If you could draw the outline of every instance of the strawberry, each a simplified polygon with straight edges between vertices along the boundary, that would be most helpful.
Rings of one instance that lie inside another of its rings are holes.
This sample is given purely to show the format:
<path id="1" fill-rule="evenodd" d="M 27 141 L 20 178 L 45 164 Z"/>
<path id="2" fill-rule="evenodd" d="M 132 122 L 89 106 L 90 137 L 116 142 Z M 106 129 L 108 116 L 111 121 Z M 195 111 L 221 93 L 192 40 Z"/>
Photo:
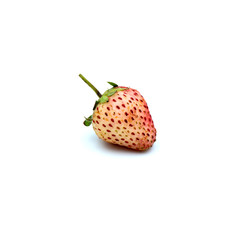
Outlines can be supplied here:
<path id="1" fill-rule="evenodd" d="M 131 88 L 119 86 L 112 82 L 107 82 L 113 87 L 101 94 L 81 73 L 80 76 L 84 82 L 88 84 L 100 98 L 95 102 L 93 109 L 94 110 L 93 115 L 85 119 L 84 124 L 85 126 L 89 126 L 92 124 L 95 132 L 99 138 L 109 143 L 120 145 L 129 148 L 137 150 L 146 150 L 151 147 L 156 140 L 156 130 L 146 102 L 141 94 L 136 90 Z"/>

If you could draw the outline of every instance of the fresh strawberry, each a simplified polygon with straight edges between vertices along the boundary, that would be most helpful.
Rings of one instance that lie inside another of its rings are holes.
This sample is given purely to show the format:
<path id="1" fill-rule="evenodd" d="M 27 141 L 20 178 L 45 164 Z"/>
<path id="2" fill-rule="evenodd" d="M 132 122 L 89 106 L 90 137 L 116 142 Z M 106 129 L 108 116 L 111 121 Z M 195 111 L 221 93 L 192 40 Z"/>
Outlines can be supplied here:
<path id="1" fill-rule="evenodd" d="M 84 77 L 80 74 L 79 76 L 92 88 L 99 97 L 93 108 L 94 111 L 92 115 L 83 122 L 85 126 L 93 125 L 93 128 L 98 137 L 107 142 L 110 143 L 116 144 L 137 150 L 146 150 L 151 147 L 156 140 L 156 130 L 146 102 L 141 94 L 135 89 L 124 87 L 119 87 L 116 83 L 108 82 L 113 87 L 102 94 Z"/>

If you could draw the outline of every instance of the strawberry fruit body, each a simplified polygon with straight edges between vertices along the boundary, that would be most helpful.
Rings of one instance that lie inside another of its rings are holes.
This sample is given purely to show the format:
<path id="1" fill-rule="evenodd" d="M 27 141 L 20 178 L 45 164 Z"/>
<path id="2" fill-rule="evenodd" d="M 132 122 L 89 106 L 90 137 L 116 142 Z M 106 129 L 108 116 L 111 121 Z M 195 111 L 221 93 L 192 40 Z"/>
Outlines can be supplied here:
<path id="1" fill-rule="evenodd" d="M 137 90 L 126 87 L 119 87 L 116 83 L 107 82 L 112 85 L 112 88 L 107 90 L 102 96 L 97 89 L 85 78 L 80 74 L 79 76 L 94 90 L 99 97 L 94 106 L 92 115 L 83 122 L 85 126 L 93 125 L 93 128 L 98 137 L 106 142 L 123 146 L 136 150 L 142 151 L 150 148 L 156 140 L 156 130 L 146 102 L 142 95 Z"/>

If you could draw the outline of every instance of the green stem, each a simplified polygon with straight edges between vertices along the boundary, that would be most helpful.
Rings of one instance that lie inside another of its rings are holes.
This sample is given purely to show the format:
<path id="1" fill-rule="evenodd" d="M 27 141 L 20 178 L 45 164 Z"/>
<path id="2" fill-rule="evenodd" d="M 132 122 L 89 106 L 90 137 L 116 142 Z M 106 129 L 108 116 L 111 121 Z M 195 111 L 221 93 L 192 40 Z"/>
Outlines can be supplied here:
<path id="1" fill-rule="evenodd" d="M 99 99 L 102 95 L 88 80 L 81 74 L 79 74 L 79 77 L 90 87 L 94 90 L 94 91 L 99 97 Z"/>

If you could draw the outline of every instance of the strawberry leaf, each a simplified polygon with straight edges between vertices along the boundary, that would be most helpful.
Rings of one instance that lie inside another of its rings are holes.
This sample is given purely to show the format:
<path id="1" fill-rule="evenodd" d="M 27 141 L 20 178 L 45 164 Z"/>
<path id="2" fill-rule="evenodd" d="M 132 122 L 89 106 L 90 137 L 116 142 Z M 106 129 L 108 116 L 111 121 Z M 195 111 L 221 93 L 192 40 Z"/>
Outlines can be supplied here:
<path id="1" fill-rule="evenodd" d="M 82 123 L 86 126 L 90 126 L 92 123 L 93 118 L 92 115 L 87 118 L 85 116 L 85 121 Z"/>
<path id="2" fill-rule="evenodd" d="M 118 88 L 115 90 L 120 91 L 122 91 L 127 89 L 129 88 Z"/>
<path id="3" fill-rule="evenodd" d="M 96 101 L 95 102 L 93 109 L 94 111 L 97 106 L 99 102 L 99 101 L 100 100 Z"/>
<path id="4" fill-rule="evenodd" d="M 103 103 L 108 102 L 109 99 L 108 98 L 106 95 L 101 95 L 103 96 L 99 99 L 99 103 Z"/>
<path id="5" fill-rule="evenodd" d="M 112 82 L 108 82 L 111 86 L 116 87 L 118 87 L 118 85 Z"/>
<path id="6" fill-rule="evenodd" d="M 114 95 L 112 94 L 116 93 L 117 90 L 114 88 L 108 90 L 103 94 L 107 96 L 109 96 L 107 97 Z"/>
<path id="7" fill-rule="evenodd" d="M 118 91 L 122 91 L 126 89 L 124 88 L 110 88 L 112 89 L 107 89 L 109 90 L 105 91 L 103 95 L 107 96 L 108 97 L 112 96 L 113 95 Z"/>

